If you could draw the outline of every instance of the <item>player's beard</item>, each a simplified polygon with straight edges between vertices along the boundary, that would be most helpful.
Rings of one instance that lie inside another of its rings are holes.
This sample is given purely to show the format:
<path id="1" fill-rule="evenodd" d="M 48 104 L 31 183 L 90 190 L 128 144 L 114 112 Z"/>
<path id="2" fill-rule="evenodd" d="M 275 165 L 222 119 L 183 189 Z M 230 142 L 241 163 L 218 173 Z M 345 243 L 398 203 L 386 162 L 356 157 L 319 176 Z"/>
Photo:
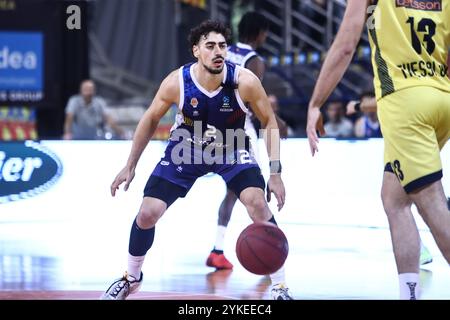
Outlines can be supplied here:
<path id="1" fill-rule="evenodd" d="M 218 69 L 214 69 L 209 67 L 205 65 L 204 66 L 204 67 L 206 70 L 212 74 L 220 74 L 223 70 L 224 65 L 223 65 Z"/>

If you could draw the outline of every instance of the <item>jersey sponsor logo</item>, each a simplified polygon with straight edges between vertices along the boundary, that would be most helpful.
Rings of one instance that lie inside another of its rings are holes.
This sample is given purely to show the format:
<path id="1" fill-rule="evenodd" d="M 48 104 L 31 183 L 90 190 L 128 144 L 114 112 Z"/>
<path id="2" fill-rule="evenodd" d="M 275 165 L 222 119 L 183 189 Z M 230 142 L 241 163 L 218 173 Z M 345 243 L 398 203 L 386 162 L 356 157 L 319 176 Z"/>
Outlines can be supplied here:
<path id="1" fill-rule="evenodd" d="M 5 143 L 0 146 L 0 203 L 4 203 L 28 198 L 37 195 L 46 191 L 57 182 L 62 173 L 62 164 L 56 155 L 48 149 L 38 143 L 30 141 L 22 143 Z"/>
<path id="2" fill-rule="evenodd" d="M 219 110 L 222 112 L 232 112 L 233 110 L 231 106 L 230 105 L 230 97 L 226 96 L 223 97 L 223 102 L 222 106 Z"/>
<path id="3" fill-rule="evenodd" d="M 427 11 L 442 11 L 442 0 L 395 0 L 396 2 L 396 7 L 403 7 L 411 9 Z"/>
<path id="4" fill-rule="evenodd" d="M 198 102 L 197 98 L 193 97 L 192 99 L 191 97 L 190 105 L 194 108 L 196 108 L 198 106 Z"/>

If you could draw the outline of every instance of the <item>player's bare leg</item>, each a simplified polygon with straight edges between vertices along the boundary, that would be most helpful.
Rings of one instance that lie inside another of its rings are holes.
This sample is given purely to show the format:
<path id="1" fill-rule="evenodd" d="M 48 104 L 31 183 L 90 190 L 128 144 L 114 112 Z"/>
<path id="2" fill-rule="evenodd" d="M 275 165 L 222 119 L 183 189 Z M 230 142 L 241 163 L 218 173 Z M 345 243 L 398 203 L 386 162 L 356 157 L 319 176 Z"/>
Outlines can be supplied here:
<path id="1" fill-rule="evenodd" d="M 400 294 L 400 299 L 415 299 L 419 298 L 419 266 L 420 244 L 419 233 L 411 211 L 411 201 L 398 180 L 395 174 L 390 172 L 385 172 L 383 177 L 382 194 L 383 205 L 388 218 L 395 259 L 399 276 Z"/>
<path id="2" fill-rule="evenodd" d="M 206 261 L 206 265 L 218 269 L 232 269 L 233 265 L 228 260 L 225 256 L 223 251 L 224 249 L 224 242 L 226 230 L 231 217 L 232 211 L 237 200 L 238 199 L 234 192 L 228 189 L 226 195 L 220 206 L 218 216 L 218 222 L 216 238 L 215 244 L 213 249 L 210 253 Z"/>
<path id="3" fill-rule="evenodd" d="M 447 205 L 447 201 L 441 181 L 439 180 L 424 187 L 414 192 L 409 195 L 416 205 L 419 211 L 419 212 L 430 229 L 433 236 L 440 250 L 449 264 L 450 262 L 450 213 Z"/>
<path id="4" fill-rule="evenodd" d="M 114 300 L 123 300 L 127 298 L 129 294 L 136 293 L 139 289 L 143 281 L 142 266 L 147 252 L 153 244 L 156 223 L 162 216 L 168 207 L 165 202 L 159 199 L 151 197 L 144 197 L 138 214 L 133 223 L 130 234 L 128 261 L 128 266 L 126 271 L 122 278 L 115 280 L 102 296 L 101 299 Z"/>

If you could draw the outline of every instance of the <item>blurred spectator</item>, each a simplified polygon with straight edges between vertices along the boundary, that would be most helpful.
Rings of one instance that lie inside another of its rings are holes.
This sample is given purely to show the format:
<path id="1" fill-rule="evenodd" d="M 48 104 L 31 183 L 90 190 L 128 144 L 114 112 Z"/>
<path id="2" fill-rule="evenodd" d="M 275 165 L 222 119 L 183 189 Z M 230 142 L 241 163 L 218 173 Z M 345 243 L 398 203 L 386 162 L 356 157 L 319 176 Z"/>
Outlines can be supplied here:
<path id="1" fill-rule="evenodd" d="M 361 138 L 382 137 L 380 126 L 376 112 L 366 112 L 356 121 L 355 126 L 355 136 Z"/>
<path id="2" fill-rule="evenodd" d="M 344 117 L 344 107 L 342 102 L 332 102 L 328 104 L 326 111 L 327 119 L 328 119 L 324 126 L 326 133 L 326 137 L 345 138 L 353 136 L 353 125 L 351 121 Z"/>
<path id="3" fill-rule="evenodd" d="M 120 138 L 125 138 L 124 130 L 118 126 L 112 117 L 107 112 L 106 107 L 106 103 L 102 97 L 95 96 L 95 83 L 91 80 L 84 80 L 80 86 L 80 94 L 72 96 L 69 100 L 66 109 L 66 115 L 64 127 L 64 134 L 63 138 L 67 140 L 73 139 L 80 140 L 96 140 L 105 138 L 105 125 L 108 125 L 116 134 Z"/>
<path id="4" fill-rule="evenodd" d="M 363 110 L 363 115 L 356 121 L 355 126 L 355 136 L 361 138 L 382 137 L 380 125 L 378 119 L 376 110 L 372 111 L 367 111 Z M 374 99 L 374 93 L 369 93 L 363 95 L 361 99 L 361 105 L 369 105 Z"/>

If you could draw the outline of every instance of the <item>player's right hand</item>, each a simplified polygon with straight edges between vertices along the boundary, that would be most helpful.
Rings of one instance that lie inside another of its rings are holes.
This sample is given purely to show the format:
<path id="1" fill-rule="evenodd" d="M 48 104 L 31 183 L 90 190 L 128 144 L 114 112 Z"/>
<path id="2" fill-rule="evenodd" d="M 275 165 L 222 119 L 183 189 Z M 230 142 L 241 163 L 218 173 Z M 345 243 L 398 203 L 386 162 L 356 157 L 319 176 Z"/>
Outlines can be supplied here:
<path id="1" fill-rule="evenodd" d="M 119 188 L 120 185 L 124 182 L 125 182 L 124 189 L 124 191 L 127 191 L 129 186 L 133 179 L 135 175 L 135 170 L 130 168 L 126 167 L 122 169 L 116 177 L 111 185 L 111 194 L 114 198 L 116 192 Z"/>

